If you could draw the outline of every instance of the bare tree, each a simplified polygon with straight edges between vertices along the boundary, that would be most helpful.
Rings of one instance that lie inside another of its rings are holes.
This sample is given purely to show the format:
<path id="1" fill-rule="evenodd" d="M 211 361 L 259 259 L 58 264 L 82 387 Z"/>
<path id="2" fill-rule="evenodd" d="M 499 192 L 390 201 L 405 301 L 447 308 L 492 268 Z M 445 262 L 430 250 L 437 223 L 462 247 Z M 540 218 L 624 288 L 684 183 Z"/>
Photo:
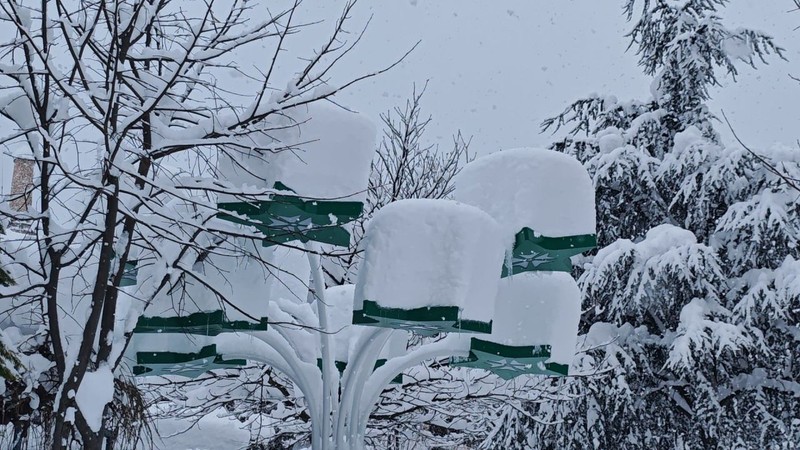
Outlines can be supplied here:
<path id="1" fill-rule="evenodd" d="M 285 58 L 286 41 L 306 24 L 298 22 L 299 0 L 277 12 L 254 0 L 234 0 L 223 5 L 212 2 L 177 2 L 169 0 L 42 0 L 38 2 L 5 0 L 0 1 L 2 28 L 16 34 L 0 47 L 0 111 L 12 124 L 10 133 L 0 137 L 0 144 L 23 146 L 35 167 L 32 211 L 0 210 L 3 220 L 31 223 L 32 235 L 8 234 L 2 242 L 5 267 L 17 285 L 0 287 L 0 298 L 4 300 L 3 327 L 14 327 L 22 336 L 22 352 L 47 360 L 5 394 L 3 422 L 14 429 L 2 441 L 17 448 L 119 448 L 136 445 L 146 421 L 145 405 L 134 386 L 116 377 L 112 401 L 102 406 L 101 426 L 97 427 L 76 402 L 86 379 L 111 383 L 97 374 L 117 373 L 140 309 L 166 290 L 179 290 L 186 279 L 202 282 L 191 270 L 193 264 L 215 253 L 225 257 L 247 255 L 268 265 L 246 245 L 224 253 L 219 246 L 236 238 L 259 239 L 258 233 L 216 228 L 211 220 L 217 214 L 216 199 L 220 194 L 247 200 L 269 192 L 244 192 L 214 176 L 218 158 L 262 157 L 291 149 L 295 143 L 280 142 L 271 136 L 292 123 L 288 118 L 293 109 L 330 98 L 342 89 L 384 70 L 337 82 L 332 75 L 335 64 L 357 44 L 362 34 L 348 34 L 345 25 L 355 3 L 347 2 L 328 39 L 305 60 Z M 138 291 L 142 297 L 131 299 L 120 288 L 127 264 L 135 259 L 159 273 Z M 292 64 L 298 65 L 289 84 L 275 73 Z M 252 46 L 264 46 L 255 61 L 241 55 Z M 234 77 L 242 83 L 224 83 Z"/>
<path id="2" fill-rule="evenodd" d="M 441 152 L 439 145 L 426 140 L 425 131 L 433 119 L 422 114 L 422 99 L 427 87 L 427 82 L 420 91 L 414 86 L 412 94 L 403 107 L 397 107 L 380 115 L 383 125 L 383 135 L 371 168 L 367 200 L 363 215 L 354 225 L 353 241 L 350 250 L 344 254 L 335 254 L 334 264 L 326 264 L 326 273 L 333 284 L 354 283 L 356 267 L 360 256 L 359 243 L 364 235 L 366 225 L 374 213 L 385 205 L 401 199 L 420 198 L 438 199 L 447 198 L 453 191 L 453 179 L 464 165 L 474 159 L 474 154 L 469 151 L 470 140 L 463 137 L 460 131 L 453 136 L 452 149 Z"/>
<path id="3" fill-rule="evenodd" d="M 15 284 L 13 280 L 7 272 L 0 266 L 0 285 L 7 287 L 11 285 Z M 0 222 L 0 235 L 4 234 L 4 230 L 2 225 Z"/>

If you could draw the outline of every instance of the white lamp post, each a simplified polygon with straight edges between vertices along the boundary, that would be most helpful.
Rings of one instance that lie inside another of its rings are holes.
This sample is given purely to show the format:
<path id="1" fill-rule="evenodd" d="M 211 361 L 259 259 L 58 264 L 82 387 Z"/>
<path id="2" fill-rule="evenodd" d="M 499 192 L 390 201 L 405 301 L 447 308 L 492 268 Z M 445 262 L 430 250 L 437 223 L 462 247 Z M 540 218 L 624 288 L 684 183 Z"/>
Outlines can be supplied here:
<path id="1" fill-rule="evenodd" d="M 241 327 L 188 339 L 198 350 L 192 355 L 210 360 L 210 366 L 247 360 L 271 365 L 295 382 L 305 397 L 312 423 L 312 448 L 317 449 L 363 449 L 368 419 L 383 389 L 401 372 L 428 359 L 453 357 L 453 363 L 492 371 L 508 379 L 522 373 L 564 376 L 574 350 L 581 295 L 567 270 L 571 267 L 569 257 L 594 246 L 594 196 L 586 173 L 575 159 L 548 151 L 517 150 L 484 157 L 467 166 L 458 181 L 456 195 L 464 204 L 446 200 L 403 200 L 386 206 L 371 219 L 364 242 L 364 258 L 356 287 L 325 288 L 319 257 L 313 226 L 291 230 L 291 235 L 306 241 L 307 272 L 299 268 L 297 254 L 282 256 L 273 262 L 292 261 L 290 271 L 309 275 L 314 296 L 311 304 L 302 301 L 305 284 L 295 290 L 275 287 L 281 277 L 265 278 L 264 293 L 281 293 L 253 304 L 269 317 L 269 328 Z M 225 219 L 262 229 L 269 223 L 244 206 Z M 438 341 L 426 343 L 403 353 L 409 330 L 425 334 L 450 333 Z M 166 346 L 156 341 L 159 334 L 142 334 L 142 341 L 132 346 L 137 356 Z M 480 189 L 484 182 L 500 177 L 497 185 Z M 532 249 L 546 254 L 531 257 Z M 352 304 L 352 322 L 347 319 Z M 279 235 L 266 233 L 268 240 Z"/>

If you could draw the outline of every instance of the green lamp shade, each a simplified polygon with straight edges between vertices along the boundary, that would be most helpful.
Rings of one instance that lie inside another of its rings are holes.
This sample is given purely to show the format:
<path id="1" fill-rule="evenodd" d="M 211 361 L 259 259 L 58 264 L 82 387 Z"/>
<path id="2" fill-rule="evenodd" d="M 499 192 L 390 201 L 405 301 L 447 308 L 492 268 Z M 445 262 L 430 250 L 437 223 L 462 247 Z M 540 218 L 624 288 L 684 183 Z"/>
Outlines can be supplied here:
<path id="1" fill-rule="evenodd" d="M 125 287 L 137 285 L 138 261 L 136 260 L 130 260 L 126 262 L 122 277 L 120 281 L 120 287 Z"/>
<path id="2" fill-rule="evenodd" d="M 456 306 L 436 306 L 407 309 L 382 307 L 374 301 L 364 300 L 362 309 L 353 312 L 353 324 L 364 325 L 413 331 L 419 334 L 428 335 L 444 332 L 492 333 L 492 322 L 462 319 L 460 309 Z"/>
<path id="3" fill-rule="evenodd" d="M 197 335 L 214 336 L 227 331 L 265 331 L 268 326 L 268 318 L 262 317 L 257 323 L 244 320 L 229 321 L 222 309 L 210 312 L 198 312 L 183 316 L 161 317 L 157 316 L 149 317 L 140 317 L 133 333 L 179 333 Z"/>
<path id="4" fill-rule="evenodd" d="M 295 240 L 303 242 L 313 241 L 340 246 L 348 246 L 350 242 L 350 233 L 340 225 L 353 221 L 363 212 L 363 203 L 352 201 L 337 201 L 306 199 L 291 195 L 274 195 L 270 200 L 254 202 L 235 202 L 219 203 L 219 209 L 237 214 L 218 213 L 217 218 L 235 223 L 255 227 L 264 235 L 263 246 L 270 246 Z M 276 182 L 276 188 L 289 190 L 281 184 Z"/>
<path id="5" fill-rule="evenodd" d="M 161 352 L 136 352 L 136 364 L 132 369 L 135 376 L 150 376 L 179 375 L 194 378 L 214 369 L 222 369 L 239 368 L 246 365 L 247 361 L 243 359 L 224 359 L 222 355 L 217 353 L 216 346 L 212 344 L 204 347 L 195 353 Z"/>
<path id="6" fill-rule="evenodd" d="M 568 376 L 568 365 L 546 362 L 551 356 L 550 345 L 522 346 L 508 346 L 472 337 L 469 356 L 460 358 L 451 358 L 450 365 L 457 366 L 483 369 L 494 373 L 502 378 L 507 380 L 525 374 L 556 376 Z"/>
<path id="7" fill-rule="evenodd" d="M 526 227 L 516 234 L 511 257 L 511 271 L 506 262 L 503 266 L 501 277 L 505 277 L 523 272 L 534 271 L 552 271 L 571 272 L 573 267 L 569 258 L 596 247 L 597 242 L 595 234 L 590 234 L 552 238 L 538 235 L 531 229 Z"/>

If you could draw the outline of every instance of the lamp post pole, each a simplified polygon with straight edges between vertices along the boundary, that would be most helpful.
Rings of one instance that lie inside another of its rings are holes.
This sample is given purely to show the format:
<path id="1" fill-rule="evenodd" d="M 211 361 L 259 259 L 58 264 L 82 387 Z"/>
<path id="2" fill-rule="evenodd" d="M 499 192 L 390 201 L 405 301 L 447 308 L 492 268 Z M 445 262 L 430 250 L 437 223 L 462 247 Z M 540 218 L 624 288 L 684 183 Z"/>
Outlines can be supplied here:
<path id="1" fill-rule="evenodd" d="M 303 297 L 308 290 L 305 281 L 310 278 L 316 309 L 305 303 L 268 303 L 271 330 L 266 330 L 266 319 L 251 328 L 233 328 L 213 338 L 218 359 L 237 357 L 274 366 L 298 386 L 310 412 L 313 450 L 364 449 L 369 416 L 387 385 L 405 370 L 431 359 L 451 357 L 451 365 L 484 369 L 508 380 L 522 374 L 566 376 L 573 355 L 580 316 L 580 290 L 571 275 L 572 257 L 596 246 L 594 196 L 590 176 L 576 159 L 554 152 L 519 149 L 491 155 L 465 167 L 459 176 L 458 202 L 449 200 L 407 199 L 388 204 L 371 217 L 357 284 L 326 291 L 319 242 L 346 246 L 350 237 L 338 221 L 354 219 L 353 205 L 282 195 L 257 206 L 247 203 L 226 203 L 224 219 L 256 228 L 276 239 L 298 238 L 303 241 L 309 270 L 301 276 Z M 390 355 L 395 337 L 405 337 L 408 330 L 446 334 L 442 339 L 425 343 L 401 355 Z M 292 221 L 296 228 L 273 230 L 264 224 Z M 303 322 L 301 332 L 291 329 L 296 320 Z M 516 189 L 525 195 L 506 196 L 507 191 Z M 308 335 L 308 328 L 316 328 L 317 335 Z M 560 196 L 559 202 L 552 201 L 551 194 Z M 339 377 L 338 364 L 345 364 Z M 154 332 L 152 324 L 143 331 Z"/>
<path id="2" fill-rule="evenodd" d="M 337 409 L 336 405 L 338 397 L 337 390 L 333 390 L 333 382 L 336 375 L 336 370 L 331 347 L 330 330 L 327 307 L 324 294 L 325 288 L 324 277 L 319 256 L 319 245 L 309 241 L 306 245 L 306 252 L 311 269 L 311 277 L 318 310 L 319 324 L 321 329 L 320 336 L 322 363 L 321 371 L 322 381 L 322 430 L 324 434 L 320 446 L 322 450 L 329 450 L 331 443 L 330 437 L 332 429 L 332 414 Z"/>
<path id="3" fill-rule="evenodd" d="M 308 362 L 302 361 L 287 340 L 266 332 L 227 333 L 216 336 L 214 340 L 220 352 L 231 357 L 243 358 L 273 367 L 282 372 L 298 386 L 306 399 L 312 422 L 312 446 L 313 450 L 344 449 L 364 449 L 368 419 L 383 390 L 394 378 L 405 370 L 430 359 L 453 356 L 466 356 L 469 352 L 467 340 L 456 334 L 449 335 L 438 341 L 425 344 L 404 355 L 389 359 L 384 365 L 373 371 L 382 350 L 393 333 L 402 332 L 388 328 L 371 328 L 364 333 L 354 347 L 354 358 L 349 362 L 341 378 L 337 384 L 330 333 L 338 330 L 330 330 L 326 318 L 328 313 L 323 296 L 318 297 L 320 320 L 320 339 L 323 346 L 322 357 L 322 371 Z M 313 269 L 318 250 L 312 247 L 309 252 L 309 260 L 312 264 L 311 278 L 315 291 L 324 292 L 319 290 L 322 283 L 322 271 Z M 316 380 L 308 375 L 316 371 L 322 376 Z"/>

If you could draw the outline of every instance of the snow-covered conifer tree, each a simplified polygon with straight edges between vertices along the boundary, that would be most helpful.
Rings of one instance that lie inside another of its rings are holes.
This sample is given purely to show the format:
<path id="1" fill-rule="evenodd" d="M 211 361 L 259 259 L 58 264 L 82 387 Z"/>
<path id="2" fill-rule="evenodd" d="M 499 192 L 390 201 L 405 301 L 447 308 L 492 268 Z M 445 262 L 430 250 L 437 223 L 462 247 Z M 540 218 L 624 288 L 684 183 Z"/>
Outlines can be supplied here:
<path id="1" fill-rule="evenodd" d="M 754 153 L 723 143 L 706 103 L 722 72 L 734 78 L 741 63 L 751 66 L 771 54 L 781 55 L 781 50 L 769 35 L 753 30 L 727 28 L 717 14 L 725 0 L 626 1 L 625 10 L 631 20 L 640 4 L 641 11 L 629 36 L 645 73 L 653 77 L 651 100 L 622 102 L 613 97 L 595 96 L 577 101 L 559 115 L 544 122 L 544 128 L 570 126 L 572 133 L 553 147 L 579 157 L 593 176 L 598 198 L 598 226 L 602 248 L 578 271 L 584 295 L 583 354 L 578 365 L 586 375 L 569 387 L 576 401 L 538 407 L 533 427 L 542 448 L 788 448 L 797 442 L 799 408 L 797 401 L 800 307 L 796 275 L 789 275 L 799 255 L 797 194 L 769 167 L 778 167 L 796 176 L 800 161 L 795 150 L 775 148 Z"/>

